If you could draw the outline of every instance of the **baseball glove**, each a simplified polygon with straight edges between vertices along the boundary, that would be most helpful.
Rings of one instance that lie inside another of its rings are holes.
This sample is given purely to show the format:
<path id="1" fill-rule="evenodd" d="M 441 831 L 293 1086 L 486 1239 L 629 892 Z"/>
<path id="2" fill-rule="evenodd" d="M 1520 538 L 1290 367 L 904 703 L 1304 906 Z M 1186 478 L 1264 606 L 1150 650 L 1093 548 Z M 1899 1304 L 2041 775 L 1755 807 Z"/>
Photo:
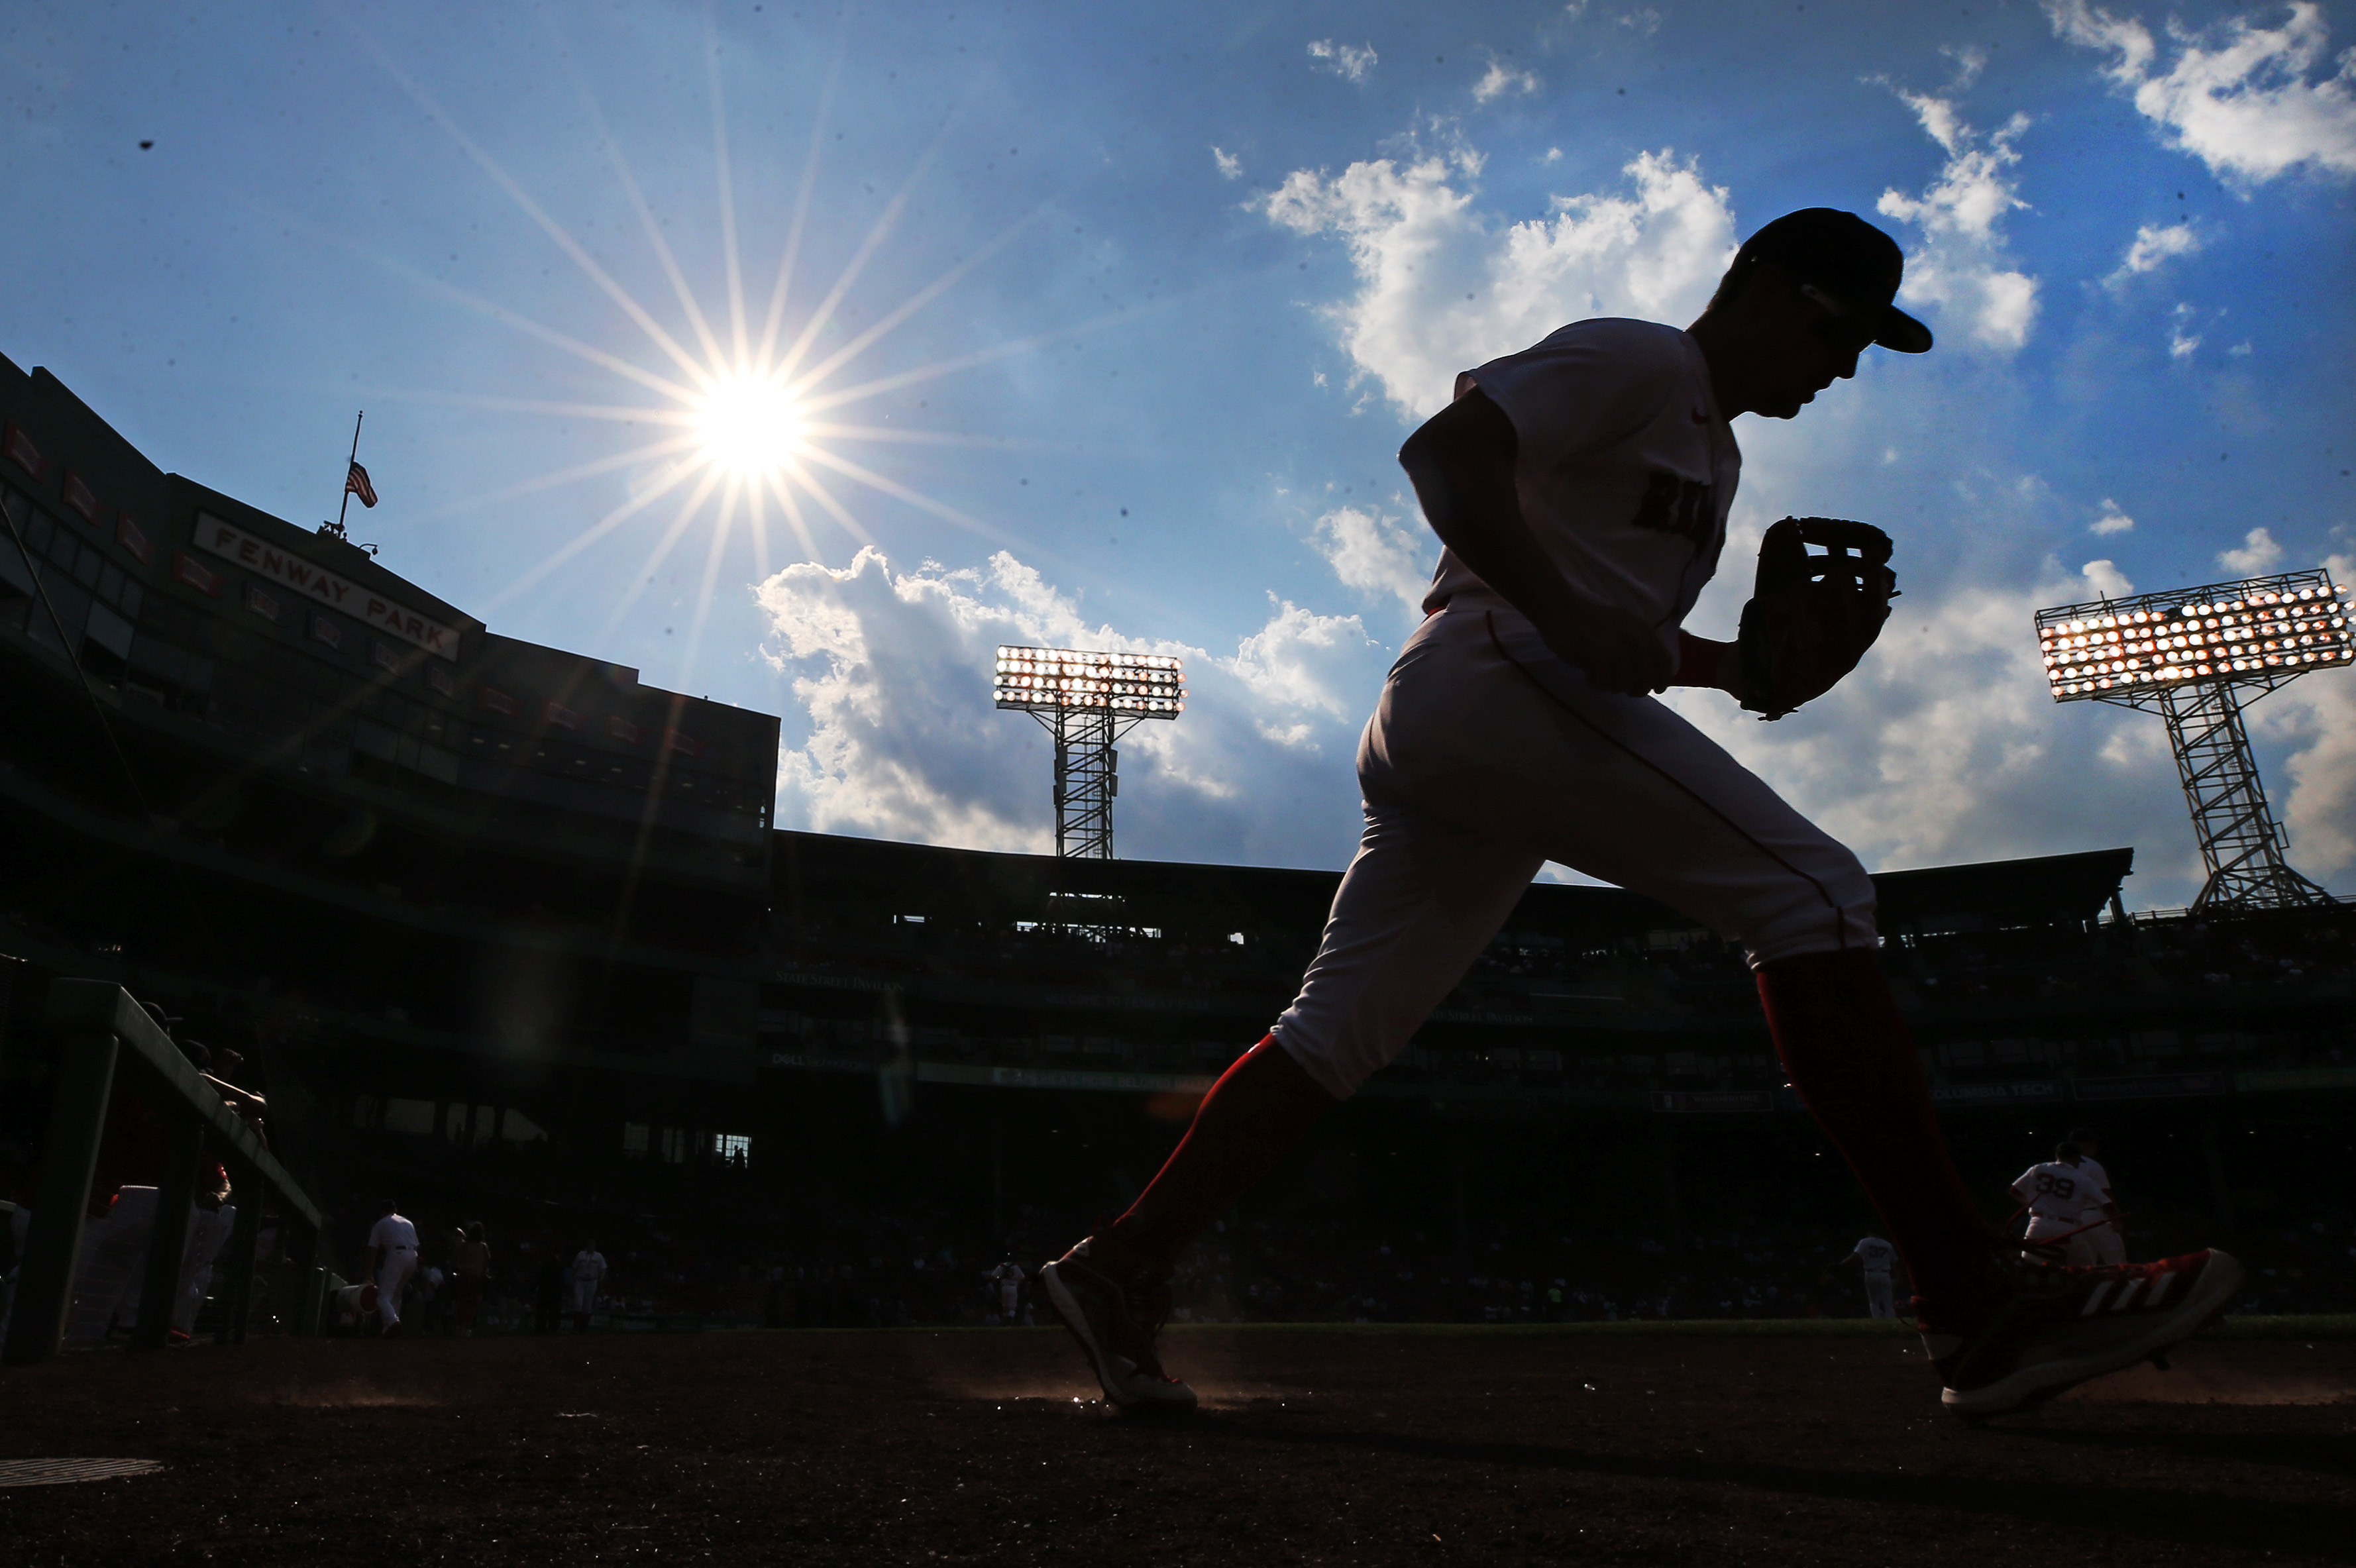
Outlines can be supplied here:
<path id="1" fill-rule="evenodd" d="M 1820 517 L 1785 517 L 1768 528 L 1762 544 L 1753 596 L 1742 610 L 1738 643 L 1742 708 L 1774 720 L 1828 690 L 1854 668 L 1877 639 L 1897 591 L 1889 562 L 1893 543 L 1882 530 L 1863 522 Z"/>

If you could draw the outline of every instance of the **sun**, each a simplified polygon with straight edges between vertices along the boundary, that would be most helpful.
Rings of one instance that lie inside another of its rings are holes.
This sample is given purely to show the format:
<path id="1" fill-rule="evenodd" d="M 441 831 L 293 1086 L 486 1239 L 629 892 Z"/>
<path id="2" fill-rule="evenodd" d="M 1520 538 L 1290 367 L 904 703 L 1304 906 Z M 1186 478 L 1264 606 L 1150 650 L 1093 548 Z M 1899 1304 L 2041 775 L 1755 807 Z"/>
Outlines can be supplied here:
<path id="1" fill-rule="evenodd" d="M 692 422 L 705 464 L 734 478 L 761 484 L 787 468 L 802 451 L 805 421 L 794 398 L 777 379 L 740 372 L 718 380 L 695 404 Z"/>
<path id="2" fill-rule="evenodd" d="M 802 304 L 796 274 L 816 197 L 828 112 L 821 101 L 766 306 L 747 293 L 738 239 L 717 33 L 707 27 L 706 46 L 725 283 L 723 309 L 708 310 L 691 284 L 659 217 L 592 101 L 603 148 L 676 299 L 684 332 L 667 325 L 380 49 L 375 51 L 399 85 L 645 335 L 652 361 L 586 342 L 495 301 L 448 287 L 389 259 L 382 263 L 491 318 L 629 382 L 635 400 L 576 401 L 450 392 L 416 395 L 456 406 L 632 425 L 652 439 L 444 505 L 444 516 L 629 469 L 628 492 L 594 521 L 574 529 L 492 596 L 487 609 L 512 602 L 654 507 L 669 512 L 638 568 L 626 573 L 605 630 L 619 625 L 658 580 L 657 571 L 703 517 L 712 521 L 685 655 L 692 663 L 733 537 L 749 539 L 756 579 L 770 576 L 774 517 L 806 560 L 824 559 L 819 532 L 830 520 L 863 549 L 877 542 L 851 503 L 858 489 L 886 497 L 1005 547 L 1032 548 L 1013 528 L 969 515 L 897 476 L 889 462 L 871 464 L 851 455 L 864 447 L 1012 448 L 1024 443 L 996 434 L 913 427 L 891 416 L 858 421 L 857 406 L 1070 336 L 1132 320 L 1126 308 L 899 368 L 855 370 L 868 352 L 1056 209 L 1051 202 L 1017 216 L 892 307 L 866 315 L 844 308 L 845 298 L 893 232 L 953 133 L 946 123 L 820 296 Z"/>

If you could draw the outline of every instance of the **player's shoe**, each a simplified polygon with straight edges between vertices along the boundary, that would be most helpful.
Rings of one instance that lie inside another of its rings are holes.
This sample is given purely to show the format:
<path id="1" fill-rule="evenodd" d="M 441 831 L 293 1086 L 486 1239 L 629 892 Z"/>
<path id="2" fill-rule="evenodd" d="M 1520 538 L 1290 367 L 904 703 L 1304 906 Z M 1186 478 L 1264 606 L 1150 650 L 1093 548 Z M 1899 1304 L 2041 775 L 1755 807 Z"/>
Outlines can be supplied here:
<path id="1" fill-rule="evenodd" d="M 1124 1409 L 1172 1413 L 1192 1411 L 1198 1402 L 1191 1387 L 1163 1372 L 1153 1342 L 1170 1309 L 1172 1296 L 1166 1271 L 1120 1269 L 1100 1254 L 1101 1243 L 1092 1237 L 1078 1243 L 1059 1260 L 1043 1264 L 1038 1274 L 1050 1306 L 1086 1353 L 1108 1400 Z"/>
<path id="2" fill-rule="evenodd" d="M 2155 1357 L 2192 1335 L 2230 1305 L 2246 1275 L 2242 1264 L 2222 1252 L 2203 1251 L 2150 1264 L 2069 1268 L 2023 1260 L 2008 1265 L 2000 1293 L 1952 1317 L 1919 1296 L 1915 1302 L 1926 1350 L 1943 1378 L 1943 1404 L 1962 1416 L 1993 1415 L 2041 1402 L 2082 1382 Z"/>

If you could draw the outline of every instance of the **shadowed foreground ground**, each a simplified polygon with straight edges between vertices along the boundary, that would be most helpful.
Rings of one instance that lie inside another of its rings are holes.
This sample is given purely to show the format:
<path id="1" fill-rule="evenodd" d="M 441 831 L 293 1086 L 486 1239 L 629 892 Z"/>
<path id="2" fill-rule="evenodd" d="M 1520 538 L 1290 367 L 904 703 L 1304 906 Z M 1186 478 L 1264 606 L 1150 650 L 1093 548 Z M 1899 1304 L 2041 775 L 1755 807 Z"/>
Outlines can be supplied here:
<path id="1" fill-rule="evenodd" d="M 1206 1396 L 1196 1419 L 1156 1424 L 1108 1414 L 1056 1331 L 750 1334 L 375 1342 L 286 1340 L 157 1353 L 95 1352 L 0 1374 L 0 1459 L 70 1456 L 156 1458 L 167 1468 L 151 1477 L 0 1490 L 0 1560 L 11 1563 L 388 1563 L 550 1562 L 1527 1563 L 2277 1563 L 2356 1562 L 2356 1341 L 2206 1341 L 2181 1352 L 2172 1374 L 2143 1369 L 2079 1392 L 2038 1416 L 1972 1427 L 1945 1417 L 1912 1342 L 1882 1338 L 1248 1329 L 1174 1333 L 1171 1360 Z"/>

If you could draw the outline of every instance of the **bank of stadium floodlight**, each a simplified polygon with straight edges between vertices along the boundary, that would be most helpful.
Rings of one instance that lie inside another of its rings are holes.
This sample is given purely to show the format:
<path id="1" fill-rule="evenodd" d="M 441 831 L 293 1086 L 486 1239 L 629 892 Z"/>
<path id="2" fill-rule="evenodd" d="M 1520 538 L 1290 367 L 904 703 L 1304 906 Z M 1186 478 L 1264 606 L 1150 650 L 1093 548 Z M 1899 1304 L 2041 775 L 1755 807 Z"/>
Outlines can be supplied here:
<path id="1" fill-rule="evenodd" d="M 1061 857 L 1112 858 L 1111 803 L 1117 795 L 1117 741 L 1140 720 L 1173 720 L 1183 710 L 1185 691 L 1182 661 L 1169 656 L 1002 645 L 998 649 L 994 686 L 995 707 L 1028 712 L 1048 729 L 1055 740 L 1057 852 Z"/>
<path id="2" fill-rule="evenodd" d="M 2346 606 L 2326 571 L 2313 570 L 2040 610 L 2034 618 L 2051 692 L 2056 701 L 2103 701 L 2159 712 L 2166 725 L 2208 875 L 2194 908 L 2279 908 L 2332 902 L 2329 893 L 2287 866 L 2283 834 L 2269 810 L 2241 714 L 2244 704 L 2302 675 L 2356 662 Z"/>

